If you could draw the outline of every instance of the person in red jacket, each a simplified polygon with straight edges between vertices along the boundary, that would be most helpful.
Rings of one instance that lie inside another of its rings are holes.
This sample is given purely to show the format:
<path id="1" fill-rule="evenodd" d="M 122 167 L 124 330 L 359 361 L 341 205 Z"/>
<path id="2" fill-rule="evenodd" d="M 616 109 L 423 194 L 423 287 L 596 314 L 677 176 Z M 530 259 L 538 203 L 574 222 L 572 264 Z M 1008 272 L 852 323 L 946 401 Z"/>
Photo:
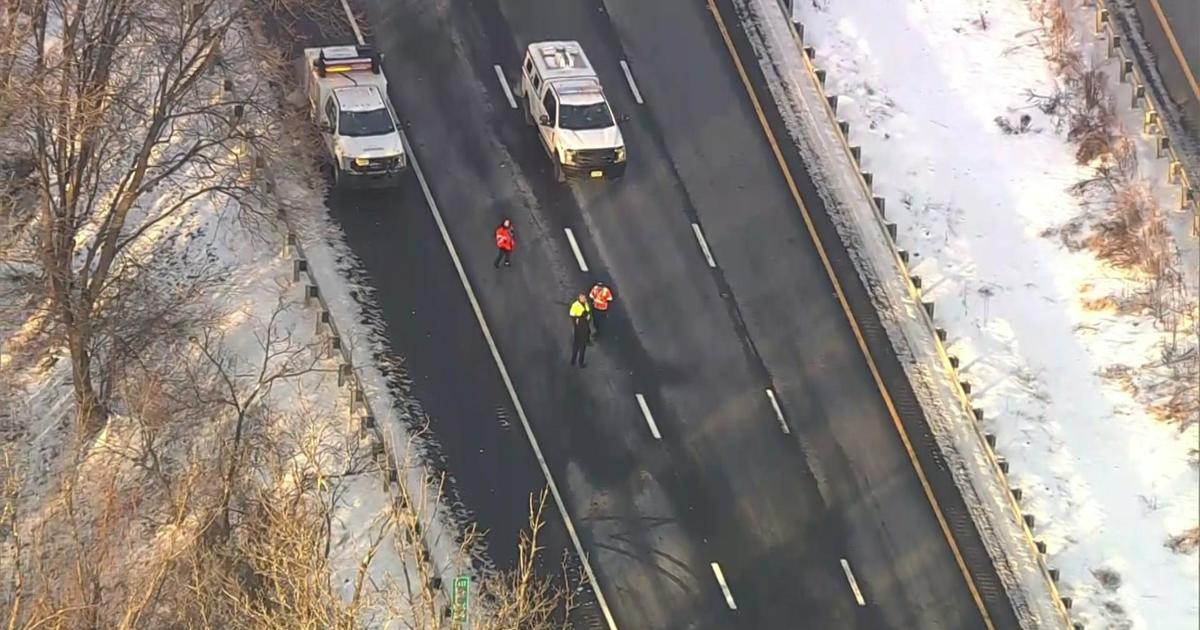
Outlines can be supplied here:
<path id="1" fill-rule="evenodd" d="M 511 266 L 511 256 L 512 252 L 515 247 L 515 233 L 511 220 L 506 218 L 495 230 L 495 243 L 498 250 L 498 254 L 494 262 L 494 267 L 498 268 L 502 261 L 505 266 Z"/>

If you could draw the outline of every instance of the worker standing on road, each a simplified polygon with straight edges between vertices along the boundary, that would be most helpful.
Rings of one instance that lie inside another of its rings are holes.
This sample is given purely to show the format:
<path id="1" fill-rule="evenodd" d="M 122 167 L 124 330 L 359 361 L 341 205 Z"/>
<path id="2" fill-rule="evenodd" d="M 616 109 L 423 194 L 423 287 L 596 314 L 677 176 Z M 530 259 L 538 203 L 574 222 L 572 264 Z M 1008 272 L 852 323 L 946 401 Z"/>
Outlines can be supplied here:
<path id="1" fill-rule="evenodd" d="M 511 266 L 511 256 L 512 252 L 515 247 L 515 232 L 511 220 L 506 218 L 495 230 L 495 243 L 498 250 L 498 254 L 494 262 L 494 267 L 498 268 L 502 261 L 505 266 Z"/>
<path id="2" fill-rule="evenodd" d="M 586 349 L 591 340 L 591 309 L 588 304 L 587 297 L 581 293 L 576 301 L 572 303 L 569 312 L 572 322 L 573 331 L 571 365 L 576 365 L 578 360 L 579 367 L 586 367 L 585 359 Z"/>
<path id="3" fill-rule="evenodd" d="M 614 299 L 612 291 L 603 281 L 598 281 L 592 288 L 589 295 L 592 307 L 592 320 L 594 325 L 596 338 L 600 338 L 610 302 Z"/>

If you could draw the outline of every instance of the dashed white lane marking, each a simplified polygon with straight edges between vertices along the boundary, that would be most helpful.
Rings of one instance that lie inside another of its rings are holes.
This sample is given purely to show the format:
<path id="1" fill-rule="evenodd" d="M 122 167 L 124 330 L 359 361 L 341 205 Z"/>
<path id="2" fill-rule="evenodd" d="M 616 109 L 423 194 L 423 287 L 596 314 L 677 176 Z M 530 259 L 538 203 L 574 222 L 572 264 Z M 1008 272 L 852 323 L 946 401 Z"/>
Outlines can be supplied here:
<path id="1" fill-rule="evenodd" d="M 494 64 L 494 69 L 511 109 L 517 109 L 517 105 L 510 87 L 505 77 L 503 70 L 499 64 Z"/>
<path id="2" fill-rule="evenodd" d="M 696 238 L 701 248 L 706 261 L 710 268 L 715 268 L 716 264 L 714 260 L 708 244 L 704 236 L 700 227 L 697 223 L 692 223 L 692 228 Z"/>
<path id="3" fill-rule="evenodd" d="M 847 579 L 852 590 L 855 598 L 859 606 L 865 606 L 865 600 L 854 576 L 847 560 L 843 558 L 840 562 Z"/>
<path id="4" fill-rule="evenodd" d="M 644 397 L 641 393 L 637 393 L 636 398 L 640 408 L 654 438 L 657 440 L 661 440 L 661 435 Z"/>
<path id="5" fill-rule="evenodd" d="M 546 460 L 515 390 L 513 383 L 485 319 L 478 301 L 427 181 L 405 134 L 401 131 L 400 136 L 415 175 L 441 235 L 506 388 L 542 471 L 552 496 L 563 520 L 575 551 L 580 560 L 609 630 L 619 630 L 598 582 L 588 556 L 584 551 L 582 544 L 558 487 L 552 476 Z M 341 2 L 359 45 L 365 45 L 365 41 L 346 0 Z"/>
<path id="6" fill-rule="evenodd" d="M 733 610 L 737 610 L 737 606 L 732 594 L 727 584 L 722 571 L 718 563 L 714 562 L 711 565 L 712 570 L 719 585 L 722 591 L 729 609 Z"/>
<path id="7" fill-rule="evenodd" d="M 569 228 L 564 228 L 564 230 L 579 267 L 581 271 L 588 272 L 588 267 L 575 237 L 571 229 Z"/>
<path id="8" fill-rule="evenodd" d="M 635 99 L 638 104 L 643 104 L 644 102 L 639 89 L 632 75 L 629 65 L 624 59 L 619 62 Z"/>
<path id="9" fill-rule="evenodd" d="M 776 395 L 770 387 L 765 390 L 766 394 L 769 399 L 784 434 L 790 434 L 790 430 L 783 415 L 781 408 L 777 400 Z"/>

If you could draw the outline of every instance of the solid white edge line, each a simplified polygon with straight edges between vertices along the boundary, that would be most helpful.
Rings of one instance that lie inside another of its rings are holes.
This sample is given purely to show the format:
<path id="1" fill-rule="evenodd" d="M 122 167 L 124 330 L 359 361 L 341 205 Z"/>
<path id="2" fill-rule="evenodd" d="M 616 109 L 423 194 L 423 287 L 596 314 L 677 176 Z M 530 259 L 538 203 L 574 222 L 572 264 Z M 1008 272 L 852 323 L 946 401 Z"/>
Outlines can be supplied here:
<path id="1" fill-rule="evenodd" d="M 588 268 L 580 248 L 572 231 L 570 228 L 564 228 L 564 230 L 579 267 L 582 272 L 588 272 Z"/>
<path id="2" fill-rule="evenodd" d="M 596 596 L 597 602 L 605 618 L 609 630 L 618 630 L 615 620 L 599 585 L 588 557 L 584 551 L 576 529 L 570 517 L 561 494 L 552 476 L 546 460 L 532 429 L 508 372 L 484 317 L 480 306 L 442 216 L 405 133 L 401 129 L 400 136 L 412 168 L 422 190 L 476 317 L 515 409 L 564 522 L 570 538 Z M 366 45 L 346 0 L 341 1 L 360 45 Z"/>
<path id="3" fill-rule="evenodd" d="M 630 88 L 635 99 L 638 104 L 643 104 L 644 102 L 640 92 L 633 77 L 629 66 L 626 60 L 620 60 L 620 65 L 622 68 Z"/>
<path id="4" fill-rule="evenodd" d="M 710 268 L 715 268 L 716 264 L 705 238 L 700 227 L 697 223 L 692 223 L 692 228 L 695 236 L 701 248 L 707 263 Z"/>
<path id="5" fill-rule="evenodd" d="M 712 561 L 711 566 L 712 570 L 726 600 L 728 607 L 732 610 L 737 610 L 737 606 L 732 594 L 727 584 L 722 571 L 718 563 Z"/>
<path id="6" fill-rule="evenodd" d="M 840 562 L 847 579 L 853 592 L 855 598 L 859 606 L 865 606 L 866 604 L 862 593 L 852 572 L 848 562 L 845 558 L 841 558 Z"/>
<path id="7" fill-rule="evenodd" d="M 359 27 L 349 4 L 349 0 L 341 0 L 341 4 L 349 23 L 356 38 L 358 45 L 363 46 L 366 44 L 365 39 Z"/>
<path id="8" fill-rule="evenodd" d="M 494 69 L 504 92 L 506 98 L 509 104 L 511 109 L 517 109 L 517 105 L 509 85 L 504 75 L 502 67 L 498 64 L 494 64 Z"/>
<path id="9" fill-rule="evenodd" d="M 644 397 L 641 393 L 637 393 L 636 398 L 640 408 L 654 438 L 659 440 L 661 439 L 661 435 L 650 411 Z"/>
<path id="10" fill-rule="evenodd" d="M 787 424 L 775 394 L 771 388 L 766 388 L 766 394 L 769 399 L 784 434 L 790 434 L 790 429 Z"/>

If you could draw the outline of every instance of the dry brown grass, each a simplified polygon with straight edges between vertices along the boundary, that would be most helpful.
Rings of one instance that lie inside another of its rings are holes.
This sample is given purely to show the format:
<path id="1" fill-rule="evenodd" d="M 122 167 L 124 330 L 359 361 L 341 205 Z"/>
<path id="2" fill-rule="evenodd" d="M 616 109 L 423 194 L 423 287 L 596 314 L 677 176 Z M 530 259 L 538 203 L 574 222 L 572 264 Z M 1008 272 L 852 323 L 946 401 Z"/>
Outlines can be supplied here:
<path id="1" fill-rule="evenodd" d="M 1185 531 L 1180 534 L 1169 537 L 1166 546 L 1176 553 L 1186 554 L 1190 554 L 1196 551 L 1200 546 L 1200 525 Z"/>

